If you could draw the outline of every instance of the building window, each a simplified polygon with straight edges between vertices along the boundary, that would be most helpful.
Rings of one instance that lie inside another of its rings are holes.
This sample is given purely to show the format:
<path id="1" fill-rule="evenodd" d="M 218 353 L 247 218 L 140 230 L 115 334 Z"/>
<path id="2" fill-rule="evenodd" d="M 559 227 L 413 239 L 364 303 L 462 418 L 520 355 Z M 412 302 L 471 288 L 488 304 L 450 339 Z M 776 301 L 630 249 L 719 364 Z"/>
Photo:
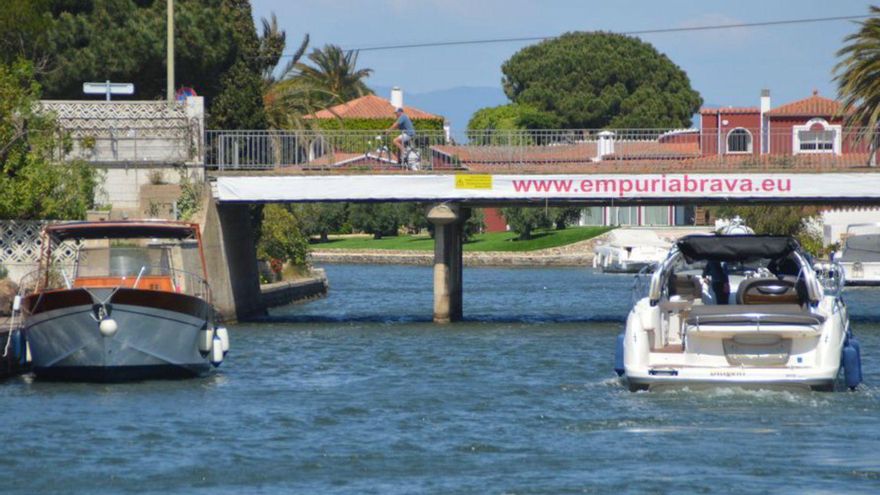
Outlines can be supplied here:
<path id="1" fill-rule="evenodd" d="M 826 130 L 816 131 L 811 130 L 807 131 L 798 131 L 798 136 L 800 143 L 799 150 L 805 152 L 832 152 L 834 147 L 834 142 L 835 132 Z"/>
<path id="2" fill-rule="evenodd" d="M 795 154 L 804 153 L 816 153 L 841 154 L 841 125 L 830 125 L 823 119 L 812 119 L 802 126 L 793 126 L 793 150 Z"/>
<path id="3" fill-rule="evenodd" d="M 737 128 L 729 131 L 727 138 L 727 153 L 752 153 L 752 136 L 748 130 L 741 128 Z"/>

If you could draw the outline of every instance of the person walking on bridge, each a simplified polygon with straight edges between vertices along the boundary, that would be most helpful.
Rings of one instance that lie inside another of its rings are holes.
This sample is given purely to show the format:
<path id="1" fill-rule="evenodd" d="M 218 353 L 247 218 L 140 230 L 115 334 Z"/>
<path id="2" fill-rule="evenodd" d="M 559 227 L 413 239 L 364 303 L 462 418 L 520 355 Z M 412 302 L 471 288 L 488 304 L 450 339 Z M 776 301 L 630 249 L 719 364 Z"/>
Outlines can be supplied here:
<path id="1" fill-rule="evenodd" d="M 415 128 L 410 118 L 405 113 L 403 108 L 399 107 L 395 109 L 395 112 L 397 119 L 388 130 L 393 130 L 397 129 L 401 131 L 400 135 L 393 140 L 398 150 L 397 155 L 397 162 L 401 165 L 405 151 L 405 147 L 408 142 L 415 137 Z"/>

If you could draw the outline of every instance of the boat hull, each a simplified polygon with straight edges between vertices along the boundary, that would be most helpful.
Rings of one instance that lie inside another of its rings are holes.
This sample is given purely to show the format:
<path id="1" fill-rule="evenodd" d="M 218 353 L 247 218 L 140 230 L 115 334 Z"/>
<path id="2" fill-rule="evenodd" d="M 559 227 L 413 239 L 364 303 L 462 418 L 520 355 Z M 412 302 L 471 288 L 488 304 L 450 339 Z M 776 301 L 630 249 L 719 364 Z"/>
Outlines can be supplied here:
<path id="1" fill-rule="evenodd" d="M 836 382 L 838 371 L 818 376 L 814 374 L 801 376 L 793 376 L 789 372 L 787 377 L 769 375 L 763 376 L 754 370 L 750 370 L 745 376 L 734 378 L 729 377 L 721 379 L 711 376 L 709 369 L 689 376 L 641 376 L 627 375 L 625 379 L 631 391 L 647 390 L 679 389 L 684 388 L 695 389 L 725 387 L 735 387 L 745 389 L 815 390 L 820 391 L 832 391 Z"/>
<path id="2" fill-rule="evenodd" d="M 35 310 L 25 321 L 25 333 L 31 348 L 34 374 L 41 379 L 71 381 L 96 381 L 101 382 L 193 377 L 206 375 L 212 368 L 209 360 L 198 351 L 199 332 L 207 326 L 210 306 L 200 299 L 180 294 L 155 294 L 151 291 L 123 289 L 112 296 L 109 316 L 116 321 L 118 330 L 108 337 L 101 333 L 95 313 L 96 307 L 90 300 L 86 305 L 81 289 L 43 293 L 42 301 L 31 300 Z M 106 295 L 93 290 L 96 299 Z"/>

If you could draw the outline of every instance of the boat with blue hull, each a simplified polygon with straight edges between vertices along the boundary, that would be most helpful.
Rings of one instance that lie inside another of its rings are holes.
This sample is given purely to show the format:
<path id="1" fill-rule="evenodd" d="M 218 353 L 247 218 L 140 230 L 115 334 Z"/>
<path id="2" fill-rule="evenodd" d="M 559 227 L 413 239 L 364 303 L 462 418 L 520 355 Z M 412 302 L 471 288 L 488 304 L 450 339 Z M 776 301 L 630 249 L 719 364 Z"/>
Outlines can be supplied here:
<path id="1" fill-rule="evenodd" d="M 227 330 L 216 323 L 205 273 L 205 266 L 198 226 L 179 222 L 151 221 L 127 221 L 123 222 L 81 222 L 51 225 L 45 231 L 42 267 L 30 283 L 23 281 L 22 286 L 34 288 L 22 301 L 23 331 L 31 350 L 34 374 L 41 379 L 72 381 L 120 381 L 204 376 L 222 361 L 229 344 Z M 53 257 L 53 249 L 75 250 L 75 261 L 71 266 L 58 263 Z"/>

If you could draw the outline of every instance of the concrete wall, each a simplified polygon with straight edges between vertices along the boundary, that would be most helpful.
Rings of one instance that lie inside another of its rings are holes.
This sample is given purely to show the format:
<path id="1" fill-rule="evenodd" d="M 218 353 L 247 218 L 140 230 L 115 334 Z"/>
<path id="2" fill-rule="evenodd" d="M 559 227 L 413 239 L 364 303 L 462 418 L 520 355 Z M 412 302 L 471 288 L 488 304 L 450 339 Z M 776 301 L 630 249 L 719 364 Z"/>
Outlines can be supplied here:
<path id="1" fill-rule="evenodd" d="M 282 306 L 326 296 L 329 288 L 329 284 L 325 273 L 323 269 L 315 269 L 313 277 L 289 281 L 285 281 L 261 285 L 262 301 L 263 305 L 267 308 Z"/>
<path id="2" fill-rule="evenodd" d="M 207 194 L 203 213 L 198 221 L 202 226 L 202 238 L 208 274 L 208 281 L 212 289 L 213 302 L 221 316 L 228 321 L 241 320 L 267 314 L 262 300 L 256 258 L 256 250 L 252 232 L 249 207 L 245 204 L 231 204 L 219 205 Z"/>
<path id="3" fill-rule="evenodd" d="M 179 184 L 181 180 L 181 173 L 187 174 L 192 182 L 204 182 L 204 169 L 200 166 L 177 167 L 172 164 L 143 164 L 127 166 L 123 165 L 105 165 L 95 164 L 100 171 L 102 178 L 99 182 L 99 186 L 95 193 L 95 202 L 99 205 L 111 205 L 115 209 L 124 209 L 133 212 L 139 212 L 141 208 L 141 188 L 145 185 L 153 184 L 155 178 L 161 176 L 163 183 L 170 184 Z"/>

